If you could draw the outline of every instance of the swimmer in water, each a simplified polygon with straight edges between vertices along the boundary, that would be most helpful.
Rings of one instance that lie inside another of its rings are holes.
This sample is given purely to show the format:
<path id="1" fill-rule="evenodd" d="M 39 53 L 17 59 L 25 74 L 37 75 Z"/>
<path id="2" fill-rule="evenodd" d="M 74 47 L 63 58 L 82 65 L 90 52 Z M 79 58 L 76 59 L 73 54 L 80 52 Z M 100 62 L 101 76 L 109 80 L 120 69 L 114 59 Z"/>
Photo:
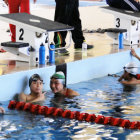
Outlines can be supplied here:
<path id="1" fill-rule="evenodd" d="M 63 72 L 61 71 L 60 71 L 55 73 L 51 76 L 50 81 L 50 87 L 52 91 L 55 95 L 68 97 L 77 96 L 80 94 L 75 91 L 66 87 L 65 82 L 65 76 Z"/>
<path id="2" fill-rule="evenodd" d="M 31 91 L 29 95 L 28 95 L 24 93 L 20 93 L 19 96 L 19 101 L 27 102 L 31 102 L 29 103 L 44 101 L 45 99 L 45 93 L 42 92 L 43 86 L 43 81 L 39 75 L 37 74 L 35 74 L 31 76 L 29 80 L 29 84 L 30 90 Z"/>
<path id="3" fill-rule="evenodd" d="M 138 71 L 138 66 L 133 62 L 129 62 L 131 63 L 126 64 L 124 68 L 124 73 L 123 74 L 118 80 L 120 83 L 125 84 L 131 85 L 136 84 L 140 84 L 140 81 Z"/>

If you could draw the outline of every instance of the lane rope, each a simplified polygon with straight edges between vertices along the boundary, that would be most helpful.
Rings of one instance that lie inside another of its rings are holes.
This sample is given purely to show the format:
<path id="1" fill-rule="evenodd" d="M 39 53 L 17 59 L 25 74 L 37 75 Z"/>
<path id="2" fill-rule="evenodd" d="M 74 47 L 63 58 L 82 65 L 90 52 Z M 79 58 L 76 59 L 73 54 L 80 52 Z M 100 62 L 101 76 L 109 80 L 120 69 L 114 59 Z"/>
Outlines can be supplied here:
<path id="1" fill-rule="evenodd" d="M 78 111 L 64 110 L 60 108 L 50 107 L 45 106 L 37 105 L 31 103 L 19 102 L 12 100 L 9 103 L 8 108 L 10 109 L 14 109 L 19 110 L 28 111 L 34 114 L 39 115 L 44 115 L 46 117 L 51 115 L 57 117 L 61 117 L 65 118 L 78 120 L 80 121 L 93 122 L 97 124 L 101 124 L 105 125 L 116 126 L 129 129 L 139 129 L 140 131 L 140 123 L 139 121 L 135 121 L 131 122 L 131 121 L 119 118 L 110 117 L 106 117 L 102 115 L 100 115 L 96 116 L 95 114 L 81 113 Z"/>

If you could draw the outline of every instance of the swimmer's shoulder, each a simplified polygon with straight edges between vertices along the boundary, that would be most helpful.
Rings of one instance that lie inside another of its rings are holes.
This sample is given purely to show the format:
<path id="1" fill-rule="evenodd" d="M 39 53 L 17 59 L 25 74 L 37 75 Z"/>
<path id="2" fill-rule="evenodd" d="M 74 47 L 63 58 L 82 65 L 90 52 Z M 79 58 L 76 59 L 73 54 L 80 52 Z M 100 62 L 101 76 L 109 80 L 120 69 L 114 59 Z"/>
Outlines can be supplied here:
<path id="1" fill-rule="evenodd" d="M 78 96 L 81 95 L 77 92 L 71 89 L 67 88 L 68 96 Z"/>
<path id="2" fill-rule="evenodd" d="M 18 100 L 21 101 L 26 102 L 27 98 L 27 95 L 23 92 L 21 92 L 18 97 Z"/>

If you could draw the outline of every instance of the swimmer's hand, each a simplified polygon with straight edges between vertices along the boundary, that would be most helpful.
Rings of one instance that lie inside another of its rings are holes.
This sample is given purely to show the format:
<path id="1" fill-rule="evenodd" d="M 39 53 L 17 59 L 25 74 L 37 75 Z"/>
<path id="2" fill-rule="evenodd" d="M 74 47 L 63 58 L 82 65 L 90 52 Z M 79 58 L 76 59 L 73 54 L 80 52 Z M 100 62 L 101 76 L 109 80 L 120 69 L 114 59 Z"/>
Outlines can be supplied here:
<path id="1" fill-rule="evenodd" d="M 4 108 L 0 107 L 0 113 L 2 114 L 6 113 L 5 112 Z"/>
<path id="2" fill-rule="evenodd" d="M 140 61 L 140 58 L 137 54 L 134 49 L 133 50 L 132 48 L 130 53 Z"/>
<path id="3" fill-rule="evenodd" d="M 45 98 L 46 91 L 44 92 L 42 92 L 38 94 L 37 99 L 38 100 L 44 100 Z"/>
<path id="4" fill-rule="evenodd" d="M 46 94 L 48 92 L 44 91 L 43 90 L 42 94 Z"/>
<path id="5" fill-rule="evenodd" d="M 135 57 L 137 56 L 137 55 L 134 49 L 133 50 L 132 48 L 130 53 Z"/>

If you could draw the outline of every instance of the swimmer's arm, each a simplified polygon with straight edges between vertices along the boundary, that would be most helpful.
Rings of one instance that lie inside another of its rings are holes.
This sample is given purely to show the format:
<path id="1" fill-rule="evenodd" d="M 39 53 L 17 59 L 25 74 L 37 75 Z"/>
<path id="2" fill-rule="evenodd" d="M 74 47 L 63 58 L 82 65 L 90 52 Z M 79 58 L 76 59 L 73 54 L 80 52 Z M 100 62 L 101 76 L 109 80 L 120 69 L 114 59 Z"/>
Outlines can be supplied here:
<path id="1" fill-rule="evenodd" d="M 125 74 L 123 74 L 118 80 L 120 83 L 125 84 L 130 84 L 130 82 L 125 80 L 124 81 Z"/>
<path id="2" fill-rule="evenodd" d="M 23 92 L 19 94 L 18 100 L 24 102 L 26 102 L 26 96 Z"/>
<path id="3" fill-rule="evenodd" d="M 129 81 L 122 80 L 124 81 L 120 81 L 120 83 L 128 85 L 131 84 Z"/>
<path id="4" fill-rule="evenodd" d="M 35 98 L 27 101 L 31 103 L 43 101 L 45 100 L 45 96 L 46 92 L 44 92 L 40 94 L 39 95 L 37 98 Z"/>
<path id="5" fill-rule="evenodd" d="M 120 82 L 124 79 L 124 74 L 117 80 Z"/>
<path id="6" fill-rule="evenodd" d="M 140 80 L 135 80 L 137 81 L 133 80 L 135 81 L 128 81 L 122 80 L 124 81 L 119 82 L 125 85 L 133 85 L 140 84 Z"/>
<path id="7" fill-rule="evenodd" d="M 140 58 L 136 53 L 134 49 L 131 49 L 131 54 L 135 57 L 140 61 Z"/>
<path id="8" fill-rule="evenodd" d="M 0 107 L 0 111 L 3 115 L 5 112 L 5 111 L 3 107 Z"/>
<path id="9" fill-rule="evenodd" d="M 140 57 L 136 54 L 135 56 L 140 62 Z"/>
<path id="10" fill-rule="evenodd" d="M 27 102 L 32 103 L 42 101 L 44 100 L 41 100 L 38 96 L 37 98 L 30 100 Z"/>

